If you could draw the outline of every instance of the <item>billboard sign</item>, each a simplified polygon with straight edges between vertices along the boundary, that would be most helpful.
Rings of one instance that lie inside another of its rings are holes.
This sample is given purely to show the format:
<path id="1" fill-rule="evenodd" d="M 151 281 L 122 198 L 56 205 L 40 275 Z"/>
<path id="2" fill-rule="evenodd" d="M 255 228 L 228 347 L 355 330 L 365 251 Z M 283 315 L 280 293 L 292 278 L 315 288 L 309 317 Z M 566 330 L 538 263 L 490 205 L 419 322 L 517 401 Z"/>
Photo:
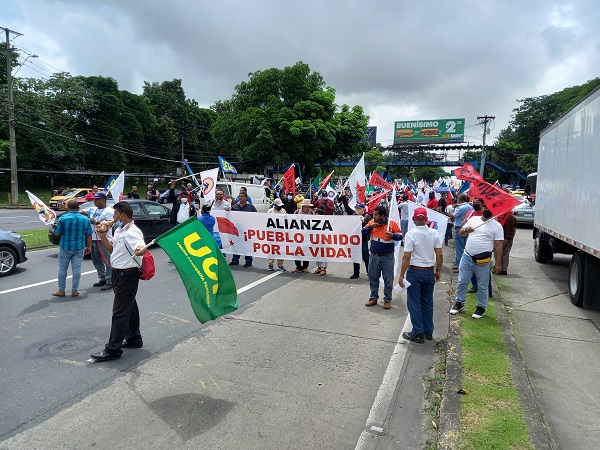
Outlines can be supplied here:
<path id="1" fill-rule="evenodd" d="M 365 136 L 363 140 L 360 142 L 365 142 L 369 143 L 370 147 L 376 147 L 377 130 L 377 126 L 367 126 L 365 132 Z"/>
<path id="2" fill-rule="evenodd" d="M 415 143 L 457 143 L 464 142 L 464 134 L 465 118 L 458 119 L 445 119 L 414 121 L 399 121 L 395 122 L 394 131 L 394 144 Z"/>

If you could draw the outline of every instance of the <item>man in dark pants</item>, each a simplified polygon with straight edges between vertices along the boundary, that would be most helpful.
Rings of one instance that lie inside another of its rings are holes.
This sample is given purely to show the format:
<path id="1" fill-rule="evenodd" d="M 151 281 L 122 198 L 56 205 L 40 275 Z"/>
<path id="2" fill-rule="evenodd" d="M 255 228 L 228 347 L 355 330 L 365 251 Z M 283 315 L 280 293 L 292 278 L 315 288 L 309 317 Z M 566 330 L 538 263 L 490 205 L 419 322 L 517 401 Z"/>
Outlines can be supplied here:
<path id="1" fill-rule="evenodd" d="M 96 226 L 96 232 L 101 236 L 102 242 L 111 255 L 110 262 L 113 269 L 113 286 L 114 296 L 112 318 L 112 324 L 109 341 L 103 351 L 91 355 L 92 359 L 98 362 L 102 362 L 120 358 L 122 353 L 122 348 L 142 348 L 143 342 L 139 327 L 140 323 L 139 312 L 136 300 L 142 256 L 146 253 L 144 238 L 142 233 L 132 220 L 133 212 L 130 204 L 126 202 L 120 202 L 113 206 L 114 212 L 113 221 L 117 227 L 112 240 L 108 239 L 107 232 L 112 223 L 104 222 Z"/>
<path id="2" fill-rule="evenodd" d="M 407 290 L 407 304 L 412 324 L 412 332 L 402 332 L 403 338 L 416 343 L 424 343 L 424 339 L 431 340 L 434 328 L 433 319 L 433 297 L 435 282 L 439 281 L 443 260 L 441 240 L 438 231 L 427 227 L 427 208 L 418 208 L 414 210 L 413 220 L 416 226 L 404 236 L 405 245 L 400 274 L 398 282 L 401 287 L 405 287 L 404 278 L 411 284 Z"/>
<path id="3" fill-rule="evenodd" d="M 368 223 L 372 220 L 371 216 L 365 213 L 365 204 L 358 202 L 356 205 L 354 211 L 348 204 L 347 196 L 344 194 L 340 194 L 340 198 L 343 203 L 347 215 L 359 215 L 363 224 Z M 370 235 L 362 235 L 362 258 L 365 265 L 367 275 L 368 274 L 369 264 L 369 257 L 370 257 L 368 244 L 369 244 Z M 355 279 L 359 278 L 360 268 L 360 263 L 353 263 L 353 273 L 350 277 L 350 279 Z"/>

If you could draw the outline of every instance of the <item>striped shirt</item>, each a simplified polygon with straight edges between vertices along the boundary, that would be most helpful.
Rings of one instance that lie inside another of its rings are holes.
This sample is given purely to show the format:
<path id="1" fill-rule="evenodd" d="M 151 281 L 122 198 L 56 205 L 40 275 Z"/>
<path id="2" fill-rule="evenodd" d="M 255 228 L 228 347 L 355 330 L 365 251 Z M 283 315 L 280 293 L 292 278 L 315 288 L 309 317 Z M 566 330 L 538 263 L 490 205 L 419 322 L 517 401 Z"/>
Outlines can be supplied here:
<path id="1" fill-rule="evenodd" d="M 86 248 L 86 237 L 92 234 L 90 219 L 82 214 L 78 211 L 70 211 L 59 218 L 55 232 L 61 236 L 59 247 L 64 250 L 80 250 Z"/>

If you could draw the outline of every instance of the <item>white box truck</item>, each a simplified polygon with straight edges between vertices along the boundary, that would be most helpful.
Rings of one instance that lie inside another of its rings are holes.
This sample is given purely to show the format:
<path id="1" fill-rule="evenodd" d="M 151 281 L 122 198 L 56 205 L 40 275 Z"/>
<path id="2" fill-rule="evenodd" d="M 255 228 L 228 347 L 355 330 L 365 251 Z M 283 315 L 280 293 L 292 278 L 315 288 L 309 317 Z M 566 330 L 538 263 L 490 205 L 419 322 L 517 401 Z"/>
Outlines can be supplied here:
<path id="1" fill-rule="evenodd" d="M 537 262 L 551 262 L 555 253 L 572 254 L 568 278 L 568 290 L 573 305 L 600 310 L 600 89 L 599 87 L 541 132 L 535 197 L 534 242 L 534 254 Z"/>

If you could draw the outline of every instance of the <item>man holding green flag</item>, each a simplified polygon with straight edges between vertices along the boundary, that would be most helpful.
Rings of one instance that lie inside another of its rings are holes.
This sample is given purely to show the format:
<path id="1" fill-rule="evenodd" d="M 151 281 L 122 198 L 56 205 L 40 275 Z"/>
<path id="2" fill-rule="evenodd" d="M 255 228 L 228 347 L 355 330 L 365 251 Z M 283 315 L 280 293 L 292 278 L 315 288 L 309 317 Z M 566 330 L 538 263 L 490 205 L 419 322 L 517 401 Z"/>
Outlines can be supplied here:
<path id="1" fill-rule="evenodd" d="M 158 237 L 155 241 L 167 254 L 177 269 L 187 291 L 193 311 L 200 322 L 204 323 L 236 310 L 238 306 L 236 284 L 230 269 L 225 259 L 213 237 L 196 217 L 192 217 Z"/>

